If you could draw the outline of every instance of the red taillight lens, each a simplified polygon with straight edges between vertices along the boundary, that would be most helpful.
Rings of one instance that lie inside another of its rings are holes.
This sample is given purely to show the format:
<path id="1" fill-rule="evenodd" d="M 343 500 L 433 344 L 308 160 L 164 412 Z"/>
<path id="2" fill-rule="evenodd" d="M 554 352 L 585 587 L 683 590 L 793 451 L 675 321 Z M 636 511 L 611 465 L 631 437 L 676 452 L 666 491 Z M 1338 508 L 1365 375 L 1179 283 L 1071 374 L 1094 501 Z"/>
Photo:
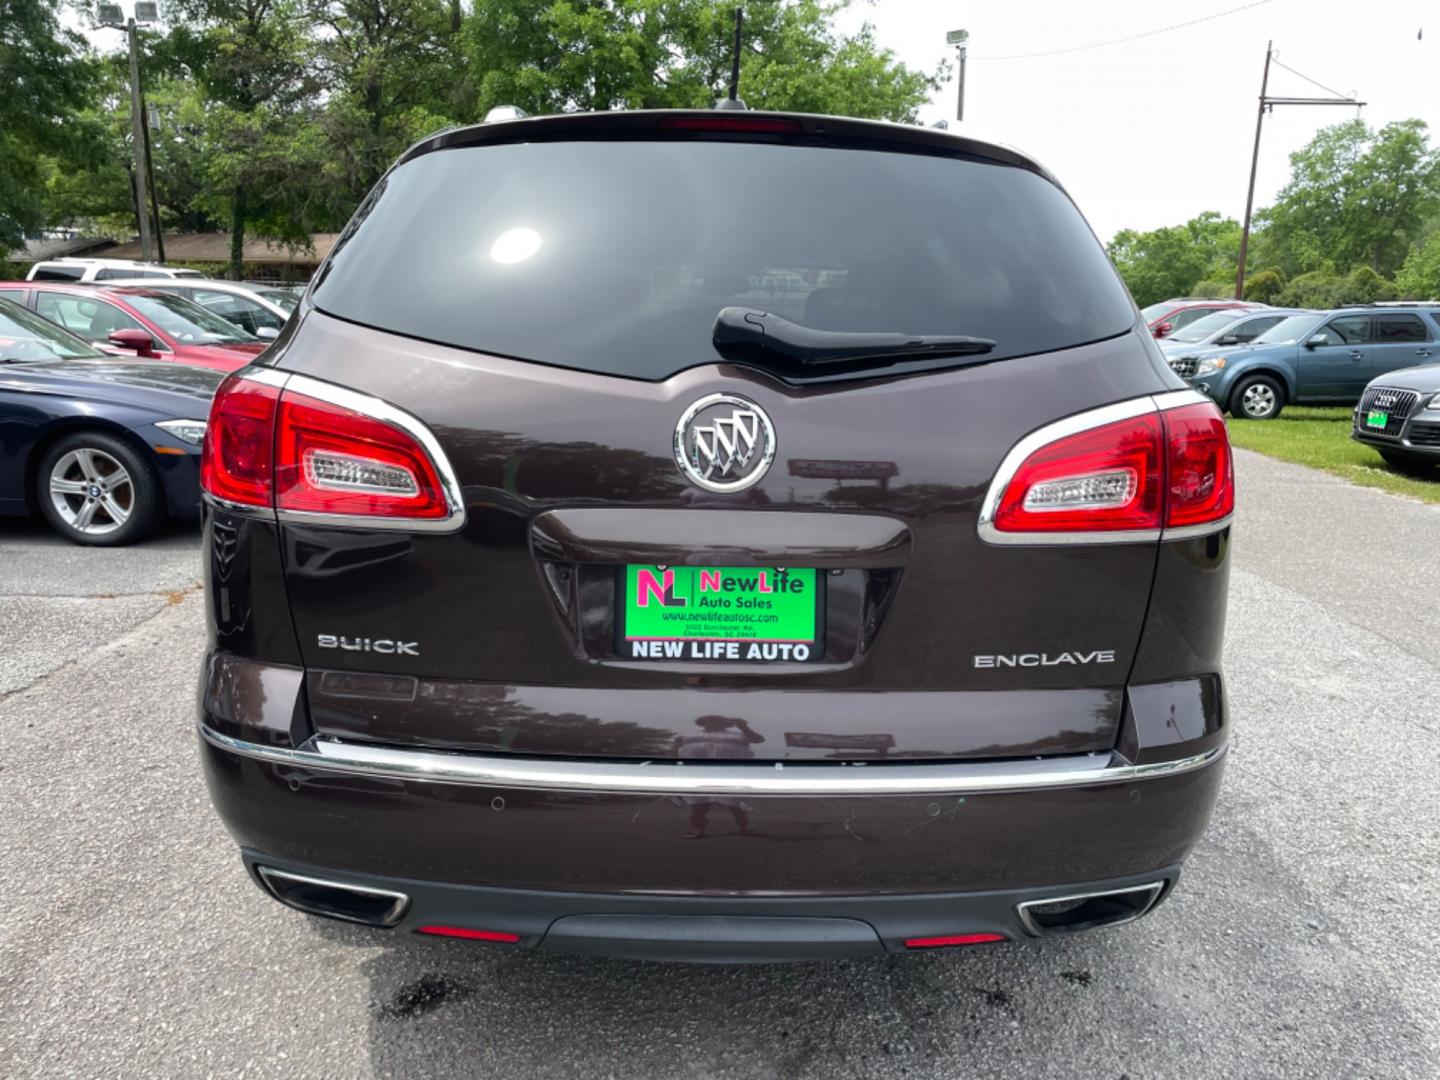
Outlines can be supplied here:
<path id="1" fill-rule="evenodd" d="M 521 939 L 519 933 L 496 931 L 442 925 L 427 925 L 416 928 L 416 932 L 424 934 L 503 943 L 518 943 Z"/>
<path id="2" fill-rule="evenodd" d="M 1226 427 L 1218 408 L 1208 404 L 1195 404 L 1162 413 L 1167 433 L 1167 471 L 1166 528 L 1175 528 L 1204 524 L 1230 516 L 1234 508 L 1233 462 Z"/>
<path id="3" fill-rule="evenodd" d="M 201 453 L 200 478 L 202 489 L 216 498 L 236 503 L 270 507 L 273 503 L 272 475 L 273 466 L 274 422 L 280 391 L 272 386 L 231 375 L 222 381 L 214 397 Z"/>
<path id="4" fill-rule="evenodd" d="M 981 933 L 956 934 L 927 937 L 907 938 L 904 943 L 907 949 L 926 949 L 999 942 L 1008 940 L 1004 935 L 996 933 Z"/>
<path id="5" fill-rule="evenodd" d="M 411 435 L 387 423 L 335 405 L 287 390 L 280 401 L 275 457 L 276 505 L 279 509 L 341 514 L 442 520 L 449 513 L 443 487 L 432 460 Z"/>
<path id="6" fill-rule="evenodd" d="M 994 518 L 994 527 L 1004 532 L 1062 532 L 1152 529 L 1160 528 L 1163 499 L 1163 462 L 1160 451 L 1162 429 L 1159 414 L 1148 413 L 1057 439 L 1029 455 L 1010 479 Z"/>
<path id="7" fill-rule="evenodd" d="M 1233 514 L 1235 495 L 1231 449 L 1222 415 L 1212 403 L 1196 403 L 1145 413 L 1056 438 L 1034 450 L 1013 470 L 997 503 L 987 497 L 987 506 L 995 506 L 990 526 L 999 532 L 1035 535 L 1039 542 L 1055 534 L 1151 531 L 1201 526 L 1221 521 Z"/>

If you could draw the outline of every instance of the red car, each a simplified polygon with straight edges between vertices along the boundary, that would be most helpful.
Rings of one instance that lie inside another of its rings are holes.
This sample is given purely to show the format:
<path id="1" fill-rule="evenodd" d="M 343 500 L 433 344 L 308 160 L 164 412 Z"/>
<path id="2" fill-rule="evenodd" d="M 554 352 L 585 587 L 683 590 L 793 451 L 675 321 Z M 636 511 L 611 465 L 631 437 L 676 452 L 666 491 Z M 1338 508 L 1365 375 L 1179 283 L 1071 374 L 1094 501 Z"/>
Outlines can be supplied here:
<path id="1" fill-rule="evenodd" d="M 245 366 L 269 344 L 185 298 L 145 287 L 109 287 L 36 281 L 32 282 L 0 282 L 0 296 L 21 304 L 106 351 L 114 354 L 206 367 L 227 372 Z"/>
<path id="2" fill-rule="evenodd" d="M 1157 302 L 1142 309 L 1141 314 L 1154 337 L 1159 339 L 1215 311 L 1229 309 L 1246 310 L 1265 307 L 1267 305 L 1234 300 L 1194 298 L 1175 298 Z"/>

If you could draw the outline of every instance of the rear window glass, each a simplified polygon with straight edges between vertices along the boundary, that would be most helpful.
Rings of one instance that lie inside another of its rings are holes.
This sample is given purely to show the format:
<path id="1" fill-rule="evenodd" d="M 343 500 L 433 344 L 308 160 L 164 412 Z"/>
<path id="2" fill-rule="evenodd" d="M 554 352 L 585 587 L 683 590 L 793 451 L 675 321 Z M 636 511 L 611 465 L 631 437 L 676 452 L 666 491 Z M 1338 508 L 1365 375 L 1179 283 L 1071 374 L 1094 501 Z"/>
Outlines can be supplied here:
<path id="1" fill-rule="evenodd" d="M 30 280 L 45 281 L 77 281 L 81 279 L 84 273 L 84 267 L 72 266 L 41 265 L 35 268 L 30 276 Z"/>
<path id="2" fill-rule="evenodd" d="M 419 157 L 389 174 L 337 249 L 314 296 L 320 309 L 348 320 L 427 340 L 561 366 L 651 380 L 721 358 L 710 341 L 716 314 L 726 306 L 749 306 L 821 330 L 964 334 L 996 340 L 993 360 L 1067 347 L 1123 333 L 1134 323 L 1134 309 L 1099 244 L 1067 197 L 1049 181 L 1021 168 L 957 158 L 843 149 L 697 141 L 618 141 L 521 144 L 442 150 Z M 924 365 L 911 360 L 890 373 Z"/>

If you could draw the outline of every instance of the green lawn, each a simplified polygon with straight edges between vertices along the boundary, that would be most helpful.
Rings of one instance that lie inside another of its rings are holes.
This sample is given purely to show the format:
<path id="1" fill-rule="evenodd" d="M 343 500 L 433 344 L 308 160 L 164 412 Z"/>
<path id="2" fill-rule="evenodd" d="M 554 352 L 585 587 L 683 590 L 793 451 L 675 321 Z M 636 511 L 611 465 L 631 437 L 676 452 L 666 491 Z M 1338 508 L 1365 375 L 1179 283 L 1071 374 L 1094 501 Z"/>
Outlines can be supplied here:
<path id="1" fill-rule="evenodd" d="M 1440 468 L 1432 469 L 1427 477 L 1402 473 L 1385 464 L 1373 448 L 1354 442 L 1350 437 L 1352 411 L 1346 407 L 1312 407 L 1288 406 L 1276 420 L 1256 421 L 1230 418 L 1229 425 L 1232 443 L 1283 460 L 1323 470 L 1353 482 L 1415 497 L 1428 502 L 1440 503 Z"/>

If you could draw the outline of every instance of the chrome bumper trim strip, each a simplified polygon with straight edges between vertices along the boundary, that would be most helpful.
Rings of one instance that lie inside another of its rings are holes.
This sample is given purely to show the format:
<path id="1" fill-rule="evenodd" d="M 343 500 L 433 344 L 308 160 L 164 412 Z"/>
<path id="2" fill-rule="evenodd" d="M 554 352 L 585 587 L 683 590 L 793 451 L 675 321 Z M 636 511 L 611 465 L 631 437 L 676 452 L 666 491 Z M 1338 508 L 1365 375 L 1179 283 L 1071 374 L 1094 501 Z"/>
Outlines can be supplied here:
<path id="1" fill-rule="evenodd" d="M 512 757 L 375 746 L 316 736 L 297 749 L 269 746 L 232 738 L 200 723 L 200 735 L 213 746 L 255 760 L 309 770 L 393 779 L 506 788 L 590 793 L 674 795 L 835 796 L 957 794 L 1024 791 L 1133 782 L 1176 775 L 1211 765 L 1226 753 L 1226 744 L 1181 759 L 1133 765 L 1112 754 L 1093 754 L 1025 761 L 942 764 L 787 765 L 783 764 L 705 765 L 678 763 L 616 763 Z"/>

